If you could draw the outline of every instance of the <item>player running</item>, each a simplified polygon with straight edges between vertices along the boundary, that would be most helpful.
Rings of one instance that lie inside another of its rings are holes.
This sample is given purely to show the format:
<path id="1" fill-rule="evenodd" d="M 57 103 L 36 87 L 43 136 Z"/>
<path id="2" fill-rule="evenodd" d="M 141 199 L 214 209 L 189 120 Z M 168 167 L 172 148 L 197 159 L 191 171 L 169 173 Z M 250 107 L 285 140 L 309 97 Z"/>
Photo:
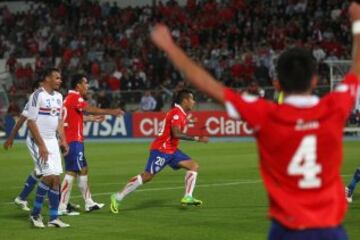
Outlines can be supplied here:
<path id="1" fill-rule="evenodd" d="M 134 191 L 140 186 L 152 180 L 152 178 L 166 166 L 168 165 L 175 170 L 182 168 L 187 170 L 185 177 L 185 195 L 181 200 L 182 205 L 194 205 L 198 206 L 202 205 L 202 201 L 197 199 L 192 196 L 195 186 L 198 173 L 198 163 L 190 157 L 178 149 L 179 140 L 197 141 L 207 143 L 209 138 L 205 136 L 189 136 L 183 133 L 187 123 L 187 113 L 191 111 L 195 103 L 192 92 L 188 90 L 182 90 L 177 93 L 173 107 L 166 115 L 161 129 L 156 138 L 152 143 L 150 147 L 150 154 L 144 172 L 131 178 L 123 190 L 111 195 L 111 201 L 110 210 L 114 213 L 118 213 L 119 205 L 122 200 L 130 193 Z"/>
<path id="2" fill-rule="evenodd" d="M 92 198 L 88 182 L 88 166 L 84 150 L 83 124 L 84 112 L 97 115 L 107 115 L 120 116 L 124 113 L 120 108 L 112 109 L 103 109 L 88 105 L 84 98 L 86 96 L 88 89 L 88 82 L 86 76 L 81 74 L 77 74 L 72 77 L 71 85 L 71 89 L 66 97 L 64 101 L 64 112 L 65 132 L 66 140 L 69 145 L 69 153 L 65 157 L 65 165 L 66 173 L 61 188 L 61 197 L 59 209 L 59 215 L 79 215 L 80 213 L 75 211 L 71 208 L 67 208 L 69 201 L 74 179 L 78 176 L 78 186 L 85 202 L 85 211 L 89 212 L 100 209 L 104 206 L 104 204 L 95 202 Z"/>
<path id="3" fill-rule="evenodd" d="M 260 157 L 260 169 L 269 200 L 269 214 L 272 224 L 268 239 L 273 240 L 315 239 L 320 240 L 330 239 L 339 240 L 348 240 L 346 233 L 341 224 L 346 213 L 347 205 L 344 195 L 344 187 L 340 174 L 340 169 L 343 158 L 342 140 L 343 136 L 343 128 L 358 96 L 360 67 L 360 5 L 353 2 L 349 9 L 353 21 L 354 47 L 354 56 L 351 71 L 345 77 L 342 83 L 336 87 L 335 91 L 326 95 L 321 99 L 311 94 L 317 80 L 315 62 L 310 52 L 304 49 L 296 48 L 285 51 L 280 57 L 277 65 L 278 83 L 285 95 L 283 104 L 278 104 L 255 97 L 238 93 L 224 86 L 188 57 L 174 42 L 167 27 L 163 25 L 157 25 L 151 35 L 153 42 L 166 53 L 168 57 L 185 76 L 185 78 L 199 89 L 224 104 L 230 116 L 237 119 L 241 118 L 248 122 L 254 129 Z"/>

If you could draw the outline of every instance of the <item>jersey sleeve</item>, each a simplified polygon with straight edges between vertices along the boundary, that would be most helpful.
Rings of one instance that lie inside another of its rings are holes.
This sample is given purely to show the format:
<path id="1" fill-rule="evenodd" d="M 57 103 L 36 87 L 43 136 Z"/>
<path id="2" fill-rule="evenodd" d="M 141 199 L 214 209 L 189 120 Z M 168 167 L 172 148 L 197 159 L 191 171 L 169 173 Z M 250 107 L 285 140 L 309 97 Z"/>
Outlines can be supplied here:
<path id="1" fill-rule="evenodd" d="M 241 94 L 229 88 L 225 88 L 224 92 L 225 102 L 225 106 L 229 117 L 236 119 L 242 119 L 246 121 L 255 131 L 260 129 L 263 124 L 265 123 L 267 114 L 270 110 L 270 103 L 256 96 L 245 94 Z"/>
<path id="2" fill-rule="evenodd" d="M 359 90 L 360 92 L 359 85 L 359 78 L 354 74 L 350 73 L 346 75 L 341 83 L 335 87 L 334 91 L 329 95 L 334 98 L 334 102 L 338 107 L 343 114 L 346 119 L 353 109 L 355 104 L 359 104 L 359 96 L 360 98 Z"/>
<path id="3" fill-rule="evenodd" d="M 71 99 L 69 103 L 68 102 L 69 107 L 73 108 L 79 111 L 84 111 L 84 110 L 88 105 L 88 104 L 82 97 L 78 96 L 79 97 L 75 97 Z"/>
<path id="4" fill-rule="evenodd" d="M 41 99 L 42 95 L 41 92 L 35 91 L 30 97 L 28 104 L 28 111 L 27 118 L 30 120 L 36 120 L 38 116 L 39 112 Z"/>

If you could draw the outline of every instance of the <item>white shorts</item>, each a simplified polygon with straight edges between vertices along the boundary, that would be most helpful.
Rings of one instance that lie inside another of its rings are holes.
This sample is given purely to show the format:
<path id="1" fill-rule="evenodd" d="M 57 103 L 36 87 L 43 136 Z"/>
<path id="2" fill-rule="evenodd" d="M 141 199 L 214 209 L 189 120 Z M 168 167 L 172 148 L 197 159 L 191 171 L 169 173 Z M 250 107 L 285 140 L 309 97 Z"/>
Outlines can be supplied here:
<path id="1" fill-rule="evenodd" d="M 39 156 L 39 152 L 38 147 L 34 141 L 31 137 L 27 137 L 26 142 L 28 148 L 33 159 L 34 163 L 34 168 L 36 175 L 41 175 L 45 176 L 52 175 L 59 175 L 63 172 L 61 156 L 58 141 L 57 139 L 44 139 L 45 144 L 49 153 L 48 157 L 48 161 L 44 163 L 42 163 Z"/>

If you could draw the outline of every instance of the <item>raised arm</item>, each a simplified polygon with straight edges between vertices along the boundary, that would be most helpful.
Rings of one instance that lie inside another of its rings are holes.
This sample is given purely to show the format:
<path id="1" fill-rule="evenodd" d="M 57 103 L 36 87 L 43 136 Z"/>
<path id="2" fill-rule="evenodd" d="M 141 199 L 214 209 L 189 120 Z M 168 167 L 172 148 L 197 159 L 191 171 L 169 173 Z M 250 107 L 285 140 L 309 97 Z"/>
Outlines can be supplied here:
<path id="1" fill-rule="evenodd" d="M 360 4 L 353 1 L 350 6 L 349 9 L 352 24 L 353 42 L 353 55 L 351 71 L 353 73 L 360 77 L 360 48 L 359 50 L 360 44 Z"/>
<path id="2" fill-rule="evenodd" d="M 14 140 L 19 130 L 22 127 L 23 123 L 28 119 L 25 116 L 21 115 L 20 116 L 18 120 L 15 125 L 11 131 L 10 135 L 9 136 L 6 140 L 3 146 L 5 147 L 3 148 L 7 150 L 12 147 L 13 143 Z"/>
<path id="3" fill-rule="evenodd" d="M 183 50 L 176 45 L 172 38 L 170 33 L 168 29 L 165 25 L 161 24 L 157 24 L 151 33 L 151 37 L 154 44 L 166 53 L 168 57 L 175 66 L 180 71 L 184 74 L 186 79 L 194 85 L 200 90 L 212 97 L 221 103 L 225 102 L 223 93 L 224 87 L 221 83 L 217 81 L 205 70 L 188 57 Z"/>

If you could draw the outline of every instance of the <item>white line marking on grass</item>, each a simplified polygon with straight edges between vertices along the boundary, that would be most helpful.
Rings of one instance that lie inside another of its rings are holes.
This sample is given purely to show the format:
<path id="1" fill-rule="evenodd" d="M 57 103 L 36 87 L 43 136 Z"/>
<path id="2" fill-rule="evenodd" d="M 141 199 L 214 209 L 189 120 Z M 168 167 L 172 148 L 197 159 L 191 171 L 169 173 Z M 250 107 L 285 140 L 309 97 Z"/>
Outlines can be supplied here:
<path id="1" fill-rule="evenodd" d="M 260 180 L 243 180 L 245 181 L 230 182 L 224 183 L 204 184 L 200 184 L 195 187 L 200 188 L 206 188 L 224 186 L 232 186 L 246 184 L 255 184 L 263 182 Z M 139 189 L 135 191 L 137 192 L 141 192 L 160 191 L 175 190 L 182 189 L 185 187 L 183 186 L 180 186 L 176 187 L 171 187 L 155 188 Z M 94 193 L 93 192 L 92 196 L 100 196 L 109 195 L 115 192 L 116 191 L 112 192 Z M 8 202 L 0 203 L 0 205 L 5 205 L 14 204 L 13 200 L 12 202 Z M 77 196 L 70 197 L 73 199 L 82 198 L 82 196 L 81 195 L 77 195 Z"/>

